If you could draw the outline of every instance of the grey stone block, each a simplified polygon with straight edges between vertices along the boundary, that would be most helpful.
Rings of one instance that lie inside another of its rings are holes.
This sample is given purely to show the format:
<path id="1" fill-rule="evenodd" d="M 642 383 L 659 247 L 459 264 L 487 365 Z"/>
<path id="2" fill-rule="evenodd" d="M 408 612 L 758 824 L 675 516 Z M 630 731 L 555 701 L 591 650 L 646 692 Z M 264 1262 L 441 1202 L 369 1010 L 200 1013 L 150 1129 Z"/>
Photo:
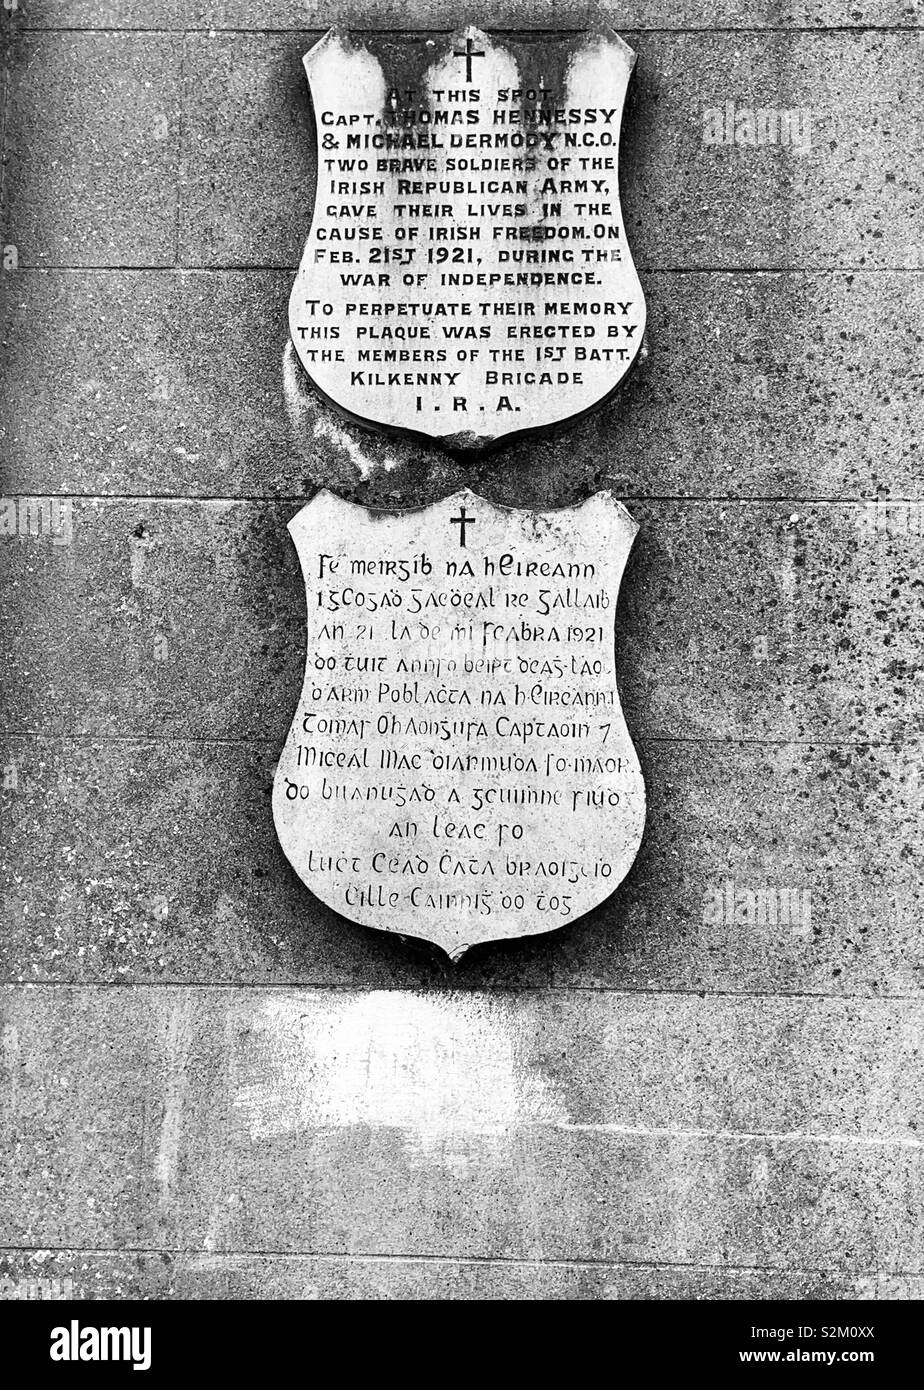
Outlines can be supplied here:
<path id="1" fill-rule="evenodd" d="M 301 58 L 319 34 L 312 35 L 189 35 L 186 40 L 183 89 L 184 119 L 179 228 L 181 264 L 188 265 L 296 266 L 310 223 L 314 194 L 314 141 Z"/>
<path id="2" fill-rule="evenodd" d="M 642 526 L 617 619 L 617 646 L 626 675 L 625 702 L 631 726 L 649 735 L 871 742 L 919 737 L 922 723 L 913 692 L 918 660 L 913 634 L 920 569 L 921 504 L 894 509 L 834 504 L 668 503 L 640 503 L 633 509 Z"/>
<path id="3" fill-rule="evenodd" d="M 706 3 L 672 3 L 668 0 L 558 0 L 538 6 L 525 0 L 473 0 L 465 9 L 465 21 L 483 28 L 546 29 L 556 27 L 571 29 L 605 24 L 623 30 L 710 28 L 849 27 L 888 25 L 913 28 L 921 24 L 919 12 L 904 0 L 876 0 L 845 10 L 831 0 L 789 0 L 775 5 L 762 0 L 710 0 Z M 262 29 L 320 27 L 330 22 L 331 11 L 325 0 L 194 0 L 190 7 L 198 22 L 226 28 Z M 461 22 L 456 0 L 419 0 L 411 14 L 401 0 L 342 0 L 337 11 L 337 23 L 369 28 L 400 29 L 412 18 L 420 27 L 453 29 Z"/>
<path id="4" fill-rule="evenodd" d="M 293 456 L 282 395 L 281 359 L 287 336 L 287 273 L 132 272 L 25 272 L 5 278 L 1 340 L 5 367 L 0 395 L 4 487 L 7 492 L 42 492 L 234 495 L 299 493 L 304 470 Z"/>
<path id="5" fill-rule="evenodd" d="M 918 326 L 924 315 L 924 276 L 899 272 L 849 275 L 665 273 L 647 275 L 649 354 L 611 405 L 559 436 L 520 443 L 496 456 L 455 469 L 458 484 L 468 480 L 490 491 L 515 483 L 568 501 L 608 482 L 623 496 L 908 497 L 919 493 L 924 406 L 917 384 Z M 349 492 L 387 464 L 391 496 L 415 502 L 428 472 L 452 485 L 448 460 L 415 442 L 383 441 L 339 418 L 305 389 L 299 432 L 291 433 L 281 389 L 291 271 L 266 272 L 24 272 L 4 278 L 0 330 L 4 367 L 0 389 L 3 488 L 8 492 L 298 496 L 315 482 Z"/>
<path id="6" fill-rule="evenodd" d="M 646 268 L 920 268 L 922 261 L 920 178 L 914 153 L 922 103 L 914 40 L 899 33 L 799 33 L 663 34 L 638 37 L 639 64 L 627 111 L 622 150 L 623 200 L 627 232 L 637 263 Z M 251 35 L 190 36 L 187 46 L 181 258 L 185 264 L 295 265 L 312 209 L 314 145 L 300 60 L 317 33 L 262 37 Z M 756 147 L 706 144 L 704 119 L 729 103 L 738 108 L 808 111 L 808 148 L 802 153 L 777 141 Z"/>
<path id="7" fill-rule="evenodd" d="M 922 404 L 915 386 L 924 277 L 902 272 L 836 275 L 791 273 L 745 275 L 657 273 L 646 276 L 649 352 L 622 399 L 581 433 L 575 458 L 590 470 L 594 461 L 605 459 L 604 474 L 629 495 L 808 497 L 920 497 Z"/>
<path id="8" fill-rule="evenodd" d="M 637 261 L 650 267 L 850 268 L 905 268 L 922 266 L 920 175 L 907 158 L 921 114 L 915 39 L 898 33 L 831 34 L 658 35 L 640 42 L 637 75 L 626 114 L 622 154 L 626 227 Z M 724 109 L 807 112 L 811 147 L 803 154 L 774 141 L 758 147 L 704 144 L 707 114 Z"/>
<path id="9" fill-rule="evenodd" d="M 474 0 L 465 10 L 465 20 L 485 28 L 546 29 L 554 25 L 566 30 L 604 24 L 621 29 L 718 29 L 800 27 L 846 27 L 889 26 L 913 28 L 920 26 L 920 14 L 904 0 L 873 0 L 845 11 L 831 0 L 786 0 L 785 5 L 764 0 L 712 0 L 707 4 L 638 0 L 556 0 L 553 13 L 522 0 Z M 332 21 L 327 0 L 18 0 L 17 26 L 23 29 L 90 28 L 136 29 L 171 28 L 209 28 L 263 31 L 323 28 Z M 364 28 L 400 29 L 409 20 L 408 7 L 395 0 L 343 0 L 336 13 L 337 23 Z M 453 29 L 460 21 L 458 7 L 452 0 L 420 0 L 411 16 L 420 27 Z"/>
<path id="10" fill-rule="evenodd" d="M 673 501 L 632 505 L 642 529 L 630 559 L 616 622 L 620 686 L 632 736 L 865 743 L 920 738 L 923 710 L 913 681 L 920 662 L 918 638 L 921 506 L 886 508 L 873 505 Z M 5 585 L 0 600 L 3 646 L 0 656 L 8 730 L 124 737 L 257 738 L 279 748 L 293 716 L 304 666 L 304 586 L 285 524 L 296 508 L 290 504 L 166 501 L 75 501 L 70 545 L 27 533 L 8 538 L 0 548 Z M 494 501 L 526 503 L 512 478 Z"/>
<path id="11" fill-rule="evenodd" d="M 640 856 L 624 886 L 596 912 L 548 941 L 556 986 L 818 993 L 919 994 L 924 984 L 924 962 L 919 931 L 924 895 L 914 868 L 924 808 L 917 779 L 918 747 L 849 748 L 664 742 L 640 746 L 648 796 L 648 820 Z"/>
<path id="12" fill-rule="evenodd" d="M 180 38 L 155 34 L 69 33 L 20 35 L 13 47 L 5 147 L 6 165 L 3 198 L 4 239 L 17 246 L 20 265 L 170 265 L 174 263 L 176 235 L 176 183 L 178 160 Z"/>
<path id="13" fill-rule="evenodd" d="M 272 745 L 285 734 L 295 706 L 304 659 L 303 596 L 296 587 L 295 557 L 284 525 L 291 508 L 235 503 L 140 501 L 75 502 L 71 544 L 57 546 L 53 538 L 20 534 L 0 546 L 0 562 L 9 567 L 5 595 L 11 645 L 7 650 L 8 672 L 14 674 L 5 702 L 12 728 L 28 728 L 48 714 L 57 731 L 90 732 L 94 725 L 110 736 L 134 732 L 161 737 L 178 735 L 183 728 L 193 737 L 239 737 L 245 730 Z M 277 682 L 285 688 L 283 710 Z M 228 700 L 237 712 L 228 719 Z"/>
<path id="14" fill-rule="evenodd" d="M 921 1274 L 917 1219 L 922 1175 L 919 1089 L 908 1085 L 921 1005 L 800 1000 L 685 1000 L 588 994 L 564 1003 L 555 996 L 239 990 L 5 990 L 5 1072 L 15 1142 L 5 1150 L 3 1244 L 162 1247 L 218 1253 L 268 1248 L 283 1253 L 431 1255 L 453 1258 L 595 1260 L 836 1271 L 848 1276 Z"/>
<path id="15" fill-rule="evenodd" d="M 472 952 L 462 969 L 455 969 L 429 945 L 408 938 L 398 943 L 336 915 L 305 889 L 284 858 L 273 824 L 269 800 L 278 748 L 261 745 L 143 742 L 88 743 L 14 739 L 5 744 L 0 764 L 5 831 L 0 859 L 0 882 L 6 927 L 0 957 L 1 975 L 23 981 L 83 979 L 119 983 L 153 980 L 247 983 L 251 981 L 426 986 L 449 980 L 463 987 L 487 983 L 546 984 L 550 978 L 547 952 L 534 942 L 507 942 Z"/>
<path id="16" fill-rule="evenodd" d="M 19 29 L 135 29 L 150 30 L 163 28 L 178 29 L 184 27 L 190 16 L 191 7 L 187 0 L 18 0 L 16 23 Z"/>
<path id="17" fill-rule="evenodd" d="M 0 752 L 4 830 L 0 874 L 5 926 L 0 971 L 6 980 L 47 981 L 358 984 L 380 987 L 555 985 L 569 991 L 591 988 L 852 995 L 919 995 L 924 983 L 919 927 L 924 894 L 914 867 L 920 857 L 922 810 L 915 747 L 851 749 L 668 742 L 640 744 L 650 805 L 641 855 L 626 883 L 601 908 L 550 936 L 478 947 L 455 969 L 420 941 L 395 942 L 338 917 L 307 892 L 285 862 L 273 828 L 268 796 L 278 747 L 233 744 L 7 738 Z"/>

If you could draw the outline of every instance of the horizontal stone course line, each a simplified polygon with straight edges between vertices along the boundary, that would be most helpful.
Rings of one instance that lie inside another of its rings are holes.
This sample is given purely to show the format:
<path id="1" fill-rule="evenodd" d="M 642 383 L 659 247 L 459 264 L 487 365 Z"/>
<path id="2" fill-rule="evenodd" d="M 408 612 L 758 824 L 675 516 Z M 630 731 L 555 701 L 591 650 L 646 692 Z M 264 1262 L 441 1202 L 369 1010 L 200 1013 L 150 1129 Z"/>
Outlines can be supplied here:
<path id="1" fill-rule="evenodd" d="M 850 1274 L 834 1268 L 812 1271 L 803 1265 L 792 1270 L 737 1264 L 699 1264 L 643 1262 L 625 1256 L 617 1262 L 465 1256 L 417 1255 L 331 1255 L 225 1252 L 210 1255 L 195 1250 L 173 1253 L 160 1246 L 152 1251 L 84 1253 L 79 1249 L 0 1249 L 0 1267 L 8 1280 L 18 1281 L 26 1288 L 36 1282 L 69 1286 L 62 1294 L 89 1300 L 181 1300 L 222 1299 L 429 1301 L 621 1299 L 632 1300 L 792 1300 L 841 1301 L 906 1300 L 918 1297 L 923 1282 L 919 1275 L 882 1274 L 875 1268 Z"/>
<path id="2" fill-rule="evenodd" d="M 166 1255 L 220 1261 L 239 1259 L 259 1259 L 299 1262 L 322 1261 L 336 1263 L 366 1262 L 440 1264 L 481 1267 L 490 1266 L 534 1268 L 591 1269 L 606 1268 L 700 1270 L 711 1272 L 804 1275 L 843 1275 L 843 1270 L 836 1266 L 804 1266 L 788 1267 L 754 1264 L 688 1262 L 673 1260 L 590 1259 L 523 1258 L 519 1257 L 378 1252 L 294 1251 L 266 1248 L 229 1248 L 210 1254 L 197 1247 L 160 1246 L 92 1246 L 44 1244 L 0 1244 L 0 1255 L 48 1252 L 84 1256 Z M 892 1278 L 920 1278 L 919 1271 L 910 1269 L 889 1271 Z M 857 1278 L 874 1277 L 881 1273 L 879 1269 L 851 1270 Z"/>
<path id="3" fill-rule="evenodd" d="M 924 507 L 924 492 L 919 496 L 890 496 L 886 499 L 867 497 L 812 496 L 784 494 L 753 495 L 727 494 L 663 494 L 619 492 L 609 486 L 614 497 L 625 504 L 635 504 L 724 505 L 741 507 L 779 505 L 850 507 L 857 508 L 907 506 Z M 303 507 L 319 490 L 315 488 L 302 495 L 283 496 L 268 493 L 226 494 L 103 492 L 9 490 L 8 495 L 15 498 L 24 497 L 40 502 L 44 500 L 64 500 L 106 504 L 172 503 L 178 505 L 255 505 L 261 507 Z M 420 504 L 406 503 L 384 510 L 401 510 L 402 506 L 416 509 Z M 566 510 L 570 503 L 558 508 L 552 505 L 537 510 Z M 375 504 L 369 501 L 368 508 L 375 510 Z"/>
<path id="4" fill-rule="evenodd" d="M 20 262 L 16 274 L 68 273 L 90 275 L 108 273 L 140 273 L 164 275 L 204 274 L 221 275 L 256 273 L 296 276 L 297 266 L 277 262 L 259 263 L 196 264 L 177 261 L 173 264 L 111 263 L 100 262 L 89 265 Z M 801 275 L 828 278 L 844 275 L 923 275 L 924 267 L 911 265 L 866 266 L 851 264 L 767 266 L 751 265 L 699 265 L 690 267 L 646 264 L 638 261 L 637 268 L 641 276 L 650 275 L 696 276 L 723 275 L 784 276 Z"/>
<path id="5" fill-rule="evenodd" d="M 924 23 L 898 24 L 858 23 L 854 24 L 822 25 L 756 25 L 746 26 L 712 25 L 669 27 L 618 26 L 618 31 L 626 40 L 635 35 L 753 35 L 776 34 L 780 35 L 881 34 L 916 34 L 922 32 Z M 171 36 L 184 35 L 214 37 L 229 35 L 252 37 L 269 36 L 274 37 L 300 35 L 320 37 L 326 30 L 287 27 L 193 26 L 184 25 L 176 28 L 147 28 L 132 26 L 42 26 L 27 23 L 16 24 L 14 34 L 58 35 L 106 35 Z M 553 29 L 528 26 L 503 26 L 489 25 L 490 32 L 498 36 L 527 34 L 538 38 L 581 33 L 586 29 L 563 25 Z M 443 34 L 452 30 L 416 27 L 389 28 L 377 25 L 369 27 L 369 32 L 382 35 Z"/>
<path id="6" fill-rule="evenodd" d="M 711 987 L 663 988 L 648 986 L 631 987 L 579 982 L 514 984 L 508 980 L 488 986 L 481 982 L 452 981 L 448 974 L 440 984 L 421 988 L 388 982 L 376 983 L 292 980 L 204 981 L 176 979 L 97 980 L 63 979 L 27 980 L 22 978 L 0 977 L 0 991 L 25 992 L 42 990 L 84 992 L 121 990 L 128 992 L 156 991 L 165 993 L 186 991 L 211 992 L 298 993 L 326 995 L 389 993 L 402 994 L 413 993 L 432 997 L 483 994 L 492 998 L 505 995 L 557 999 L 576 995 L 618 997 L 633 1000 L 640 997 L 715 1000 L 753 1000 L 771 1003 L 783 1000 L 858 1004 L 889 1003 L 921 1004 L 924 1000 L 924 988 L 917 992 L 894 992 L 878 991 L 874 994 L 844 991 L 836 994 L 818 991 L 725 989 Z"/>
<path id="7" fill-rule="evenodd" d="M 118 274 L 150 274 L 164 276 L 179 276 L 195 274 L 223 276 L 257 273 L 284 276 L 295 276 L 298 266 L 275 263 L 179 264 L 172 265 L 156 264 L 104 264 L 82 265 L 74 263 L 21 263 L 14 274 L 38 275 L 56 273 L 83 275 Z M 808 266 L 772 267 L 747 265 L 683 266 L 663 266 L 645 265 L 640 262 L 636 264 L 640 274 L 674 276 L 751 275 L 758 277 L 806 276 L 827 279 L 843 275 L 887 276 L 892 275 L 924 275 L 924 266 Z"/>

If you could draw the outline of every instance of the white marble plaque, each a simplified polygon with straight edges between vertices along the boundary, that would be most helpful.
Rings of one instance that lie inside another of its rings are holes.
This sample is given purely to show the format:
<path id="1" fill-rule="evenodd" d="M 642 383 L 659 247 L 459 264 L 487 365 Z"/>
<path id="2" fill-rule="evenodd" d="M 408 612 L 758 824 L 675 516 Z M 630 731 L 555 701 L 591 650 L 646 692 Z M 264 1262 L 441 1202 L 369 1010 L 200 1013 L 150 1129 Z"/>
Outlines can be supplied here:
<path id="1" fill-rule="evenodd" d="M 583 415 L 612 394 L 640 351 L 645 323 L 644 298 L 625 235 L 619 195 L 618 156 L 623 104 L 635 54 L 610 30 L 558 37 L 494 37 L 471 27 L 435 40 L 330 31 L 305 57 L 316 122 L 318 177 L 312 225 L 290 301 L 290 333 L 301 362 L 320 394 L 353 419 L 385 429 L 409 431 L 460 449 L 480 448 Z"/>
<path id="2" fill-rule="evenodd" d="M 620 580 L 637 527 L 622 505 L 605 491 L 572 508 L 546 512 L 500 508 L 466 490 L 425 508 L 396 512 L 371 511 L 322 490 L 289 523 L 307 586 L 307 656 L 303 691 L 275 777 L 273 803 L 276 826 L 285 854 L 308 887 L 338 913 L 367 926 L 428 939 L 456 959 L 477 942 L 544 932 L 569 924 L 608 897 L 627 873 L 642 837 L 646 802 L 639 763 L 625 723 L 615 680 L 614 615 Z"/>

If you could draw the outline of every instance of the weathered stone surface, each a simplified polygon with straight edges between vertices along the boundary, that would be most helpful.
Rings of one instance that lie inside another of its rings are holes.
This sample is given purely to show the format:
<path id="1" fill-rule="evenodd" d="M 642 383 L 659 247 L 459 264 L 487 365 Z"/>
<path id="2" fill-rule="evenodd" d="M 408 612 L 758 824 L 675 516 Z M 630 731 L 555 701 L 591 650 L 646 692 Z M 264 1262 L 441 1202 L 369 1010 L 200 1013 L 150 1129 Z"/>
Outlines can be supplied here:
<path id="1" fill-rule="evenodd" d="M 600 909 L 554 938 L 497 943 L 475 949 L 450 973 L 453 986 L 555 984 L 562 988 L 883 995 L 917 995 L 924 985 L 919 925 L 924 895 L 915 866 L 921 858 L 922 811 L 917 746 L 851 749 L 668 742 L 639 744 L 651 798 L 643 848 L 628 880 Z M 390 940 L 334 914 L 306 893 L 286 864 L 273 829 L 269 797 L 278 746 L 7 738 L 2 747 L 4 842 L 2 881 L 5 929 L 0 965 L 3 979 L 25 981 L 184 981 L 429 986 L 448 978 L 436 952 L 418 942 Z M 725 900 L 729 882 L 737 892 L 730 911 Z"/>
<path id="2" fill-rule="evenodd" d="M 185 0 L 19 0 L 14 24 L 20 29 L 137 29 L 152 30 L 161 28 L 178 29 L 185 27 L 196 7 Z"/>
<path id="3" fill-rule="evenodd" d="M 629 562 L 617 618 L 620 692 L 632 736 L 875 742 L 921 736 L 918 639 L 921 508 L 820 504 L 663 502 L 632 505 L 641 530 Z M 71 545 L 22 534 L 1 545 L 3 650 L 0 656 L 9 729 L 97 735 L 220 738 L 260 737 L 280 748 L 295 707 L 304 661 L 303 587 L 285 524 L 294 509 L 284 505 L 139 500 L 74 502 Z M 541 479 L 531 497 L 513 476 L 492 499 L 506 505 L 558 506 L 572 498 L 541 495 Z M 396 504 L 380 492 L 365 499 L 375 506 Z"/>
<path id="4" fill-rule="evenodd" d="M 900 34 L 832 35 L 657 35 L 646 39 L 623 154 L 628 228 L 638 261 L 650 267 L 800 266 L 919 267 L 920 226 L 910 169 L 892 168 L 896 152 L 914 149 L 915 100 L 882 99 L 885 91 L 918 93 L 911 45 Z M 167 36 L 95 33 L 21 37 L 16 45 L 8 126 L 7 237 L 18 244 L 22 264 L 170 264 L 174 245 L 179 39 Z M 304 48 L 316 35 L 189 35 L 184 77 L 180 237 L 181 258 L 187 265 L 295 265 L 306 237 L 313 194 L 311 126 L 299 62 Z M 767 107 L 811 111 L 812 147 L 805 155 L 777 145 L 754 149 L 703 144 L 703 113 L 747 92 Z M 42 175 L 55 162 L 81 173 L 50 192 Z M 69 119 L 52 124 L 44 113 L 63 104 Z M 677 219 L 676 206 L 691 206 L 695 215 Z M 96 97 L 99 85 L 110 93 L 102 105 Z M 724 213 L 730 205 L 738 211 L 731 224 Z"/>
<path id="5" fill-rule="evenodd" d="M 898 33 L 657 34 L 641 40 L 625 33 L 640 55 L 625 121 L 621 160 L 623 205 L 630 245 L 639 268 L 905 268 L 921 266 L 921 216 L 914 151 L 922 101 L 914 44 Z M 258 38 L 238 35 L 190 36 L 186 46 L 182 260 L 187 265 L 295 265 L 301 253 L 311 218 L 313 152 L 306 94 L 299 92 L 301 55 L 319 33 Z M 805 153 L 774 143 L 755 148 L 704 143 L 704 116 L 730 102 L 737 107 L 808 111 L 810 147 Z"/>
<path id="6" fill-rule="evenodd" d="M 443 1259 L 180 1253 L 171 1250 L 117 1253 L 79 1250 L 11 1251 L 0 1255 L 0 1296 L 13 1299 L 42 1297 L 90 1299 L 223 1300 L 231 1299 L 316 1300 L 609 1300 L 895 1300 L 919 1299 L 924 1291 L 924 1279 L 916 1276 L 698 1266 L 606 1263 L 549 1263 L 540 1261 Z"/>
<path id="7" fill-rule="evenodd" d="M 421 496 L 423 472 L 476 485 L 481 492 L 543 507 L 548 496 L 572 498 L 609 484 L 628 496 L 742 495 L 820 498 L 825 492 L 856 497 L 918 496 L 919 417 L 922 411 L 917 368 L 920 346 L 916 319 L 907 313 L 924 284 L 919 275 L 747 273 L 665 273 L 646 276 L 651 348 L 612 404 L 585 422 L 460 468 L 405 443 L 401 447 L 332 420 L 288 351 L 285 366 L 286 397 L 295 445 L 313 481 L 357 496 L 375 494 L 388 474 L 388 493 L 413 503 Z M 318 451 L 318 439 L 333 447 Z"/>
<path id="8" fill-rule="evenodd" d="M 908 160 L 914 147 L 916 76 L 912 47 L 900 34 L 829 35 L 660 35 L 647 38 L 624 148 L 626 218 L 637 261 L 652 267 L 800 266 L 903 267 L 920 266 L 920 215 L 909 170 L 892 168 L 897 149 Z M 172 36 L 94 33 L 20 37 L 14 51 L 6 189 L 7 237 L 18 245 L 22 264 L 170 264 L 174 245 L 178 57 Z M 295 265 L 305 238 L 313 194 L 310 122 L 300 69 L 301 52 L 315 34 L 189 36 L 184 80 L 180 247 L 185 264 Z M 754 149 L 703 144 L 703 114 L 748 91 L 763 106 L 811 111 L 812 149 L 803 155 L 776 145 Z M 56 164 L 81 171 L 50 192 L 43 174 Z M 67 120 L 48 122 L 49 109 L 64 110 Z M 885 99 L 884 92 L 912 93 L 912 100 Z M 692 207 L 695 215 L 677 219 L 676 207 Z"/>
<path id="9" fill-rule="evenodd" d="M 826 1270 L 862 1277 L 921 1273 L 916 1228 L 921 1186 L 920 1095 L 913 1065 L 921 1004 L 799 1000 L 511 996 L 377 992 L 5 990 L 4 1067 L 15 1143 L 4 1150 L 4 1244 L 165 1247 L 214 1253 L 271 1246 L 276 1251 L 569 1260 L 595 1259 Z"/>
<path id="10" fill-rule="evenodd" d="M 920 578 L 920 505 L 893 509 L 829 505 L 793 509 L 779 504 L 668 504 L 636 508 L 641 526 L 634 577 L 630 568 L 622 619 L 631 635 L 625 660 L 629 673 L 645 668 L 639 683 L 627 682 L 626 708 L 630 726 L 651 734 L 838 741 L 916 738 L 922 729 L 914 691 L 919 662 L 914 638 Z"/>
<path id="11" fill-rule="evenodd" d="M 14 44 L 6 121 L 3 220 L 5 241 L 16 245 L 21 265 L 173 265 L 176 254 L 176 186 L 179 134 L 179 39 L 161 34 L 72 34 L 65 35 L 21 35 Z"/>
<path id="12" fill-rule="evenodd" d="M 919 930 L 924 894 L 915 870 L 924 808 L 918 774 L 919 745 L 855 748 L 663 743 L 641 745 L 649 798 L 648 828 L 640 855 L 626 884 L 595 916 L 549 944 L 555 984 L 561 986 L 839 993 L 918 993 L 924 986 L 924 959 Z"/>
<path id="13" fill-rule="evenodd" d="M 281 387 L 281 361 L 287 335 L 288 276 L 283 272 L 96 272 L 88 275 L 34 270 L 3 278 L 1 338 L 4 368 L 0 393 L 3 486 L 7 492 L 124 493 L 225 495 L 296 494 L 305 486 L 305 471 L 292 451 Z M 224 351 L 229 337 L 236 344 L 233 353 Z"/>
<path id="14" fill-rule="evenodd" d="M 320 35 L 251 35 L 186 36 L 183 82 L 184 137 L 180 183 L 179 243 L 181 264 L 216 266 L 296 266 L 310 223 L 315 187 L 314 136 L 301 59 L 307 45 Z"/>
<path id="15" fill-rule="evenodd" d="M 634 110 L 627 110 L 625 168 L 627 231 L 639 265 L 674 266 L 879 268 L 922 266 L 921 211 L 914 176 L 895 155 L 920 120 L 919 96 L 908 102 L 907 92 L 918 91 L 914 46 L 901 34 L 843 34 L 835 42 L 827 35 L 756 35 L 666 37 L 653 45 L 647 65 L 641 52 Z M 802 154 L 771 143 L 759 148 L 703 144 L 704 116 L 728 104 L 747 109 L 795 110 L 808 114 L 812 148 Z"/>
<path id="16" fill-rule="evenodd" d="M 599 24 L 640 30 L 738 28 L 898 26 L 911 29 L 920 26 L 920 14 L 904 0 L 873 0 L 845 11 L 832 0 L 789 0 L 783 5 L 762 0 L 712 0 L 707 4 L 672 4 L 667 0 L 573 0 L 555 5 L 554 23 L 564 29 L 581 29 Z M 327 0 L 20 0 L 16 23 L 20 29 L 93 28 L 135 29 L 207 27 L 261 31 L 323 27 L 332 19 Z M 549 28 L 550 15 L 523 0 L 471 0 L 464 18 L 485 27 Z M 407 7 L 396 0 L 340 0 L 337 21 L 384 29 L 400 29 L 409 19 Z M 429 28 L 453 28 L 460 18 L 456 0 L 419 0 L 412 15 L 416 23 Z"/>
<path id="17" fill-rule="evenodd" d="M 232 981 L 429 985 L 445 978 L 448 965 L 419 941 L 394 942 L 333 913 L 306 892 L 284 859 L 273 825 L 270 800 L 278 746 L 117 741 L 104 744 L 13 739 L 3 744 L 2 769 L 5 835 L 2 859 L 2 897 L 7 927 L 0 958 L 2 976 L 27 981 L 41 979 Z M 452 975 L 455 983 L 547 984 L 550 970 L 544 943 L 515 942 L 477 951 Z"/>
<path id="18" fill-rule="evenodd" d="M 342 422 L 308 394 L 297 437 L 291 435 L 280 384 L 290 272 L 99 272 L 89 275 L 42 271 L 3 277 L 0 338 L 4 366 L 0 387 L 3 488 L 8 492 L 116 493 L 299 496 L 313 479 L 347 492 L 387 467 L 390 485 L 415 500 L 422 469 L 440 469 L 439 455 L 421 446 L 385 441 Z M 924 403 L 917 387 L 918 327 L 924 316 L 924 276 L 900 272 L 849 275 L 666 273 L 647 276 L 649 356 L 639 364 L 613 404 L 559 438 L 525 442 L 478 466 L 484 488 L 498 475 L 538 476 L 549 491 L 558 477 L 576 490 L 583 478 L 587 491 L 607 482 L 625 496 L 910 497 L 918 491 Z"/>
<path id="19" fill-rule="evenodd" d="M 737 28 L 796 26 L 862 27 L 868 25 L 920 26 L 920 14 L 905 0 L 871 0 L 846 10 L 829 0 L 787 0 L 782 5 L 761 0 L 710 0 L 706 3 L 673 3 L 663 0 L 556 0 L 551 14 L 548 6 L 538 8 L 524 0 L 474 0 L 465 9 L 465 18 L 484 27 L 548 28 L 553 24 L 565 29 L 580 29 L 602 23 L 617 27 L 638 29 Z M 310 27 L 327 23 L 331 12 L 325 0 L 194 0 L 190 8 L 201 22 L 217 26 L 261 29 Z M 408 8 L 395 0 L 342 0 L 337 16 L 344 23 L 361 23 L 373 28 L 397 29 L 408 22 Z M 452 28 L 461 14 L 455 0 L 420 0 L 413 10 L 414 21 L 423 27 Z"/>

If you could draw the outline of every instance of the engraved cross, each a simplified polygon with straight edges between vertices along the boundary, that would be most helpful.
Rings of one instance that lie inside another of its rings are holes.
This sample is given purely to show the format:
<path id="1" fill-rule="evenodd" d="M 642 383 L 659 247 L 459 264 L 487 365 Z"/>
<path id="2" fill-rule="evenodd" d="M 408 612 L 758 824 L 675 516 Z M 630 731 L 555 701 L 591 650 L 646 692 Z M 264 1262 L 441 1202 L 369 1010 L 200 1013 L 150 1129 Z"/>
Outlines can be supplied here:
<path id="1" fill-rule="evenodd" d="M 458 524 L 460 527 L 460 547 L 466 547 L 466 541 L 465 537 L 466 527 L 476 523 L 475 517 L 468 516 L 464 504 L 460 508 L 460 516 L 449 519 L 451 524 Z"/>
<path id="2" fill-rule="evenodd" d="M 472 74 L 472 60 L 476 57 L 485 56 L 484 51 L 474 49 L 472 38 L 466 37 L 466 50 L 454 50 L 454 56 L 463 57 L 466 59 L 466 82 L 471 83 L 473 79 Z"/>

